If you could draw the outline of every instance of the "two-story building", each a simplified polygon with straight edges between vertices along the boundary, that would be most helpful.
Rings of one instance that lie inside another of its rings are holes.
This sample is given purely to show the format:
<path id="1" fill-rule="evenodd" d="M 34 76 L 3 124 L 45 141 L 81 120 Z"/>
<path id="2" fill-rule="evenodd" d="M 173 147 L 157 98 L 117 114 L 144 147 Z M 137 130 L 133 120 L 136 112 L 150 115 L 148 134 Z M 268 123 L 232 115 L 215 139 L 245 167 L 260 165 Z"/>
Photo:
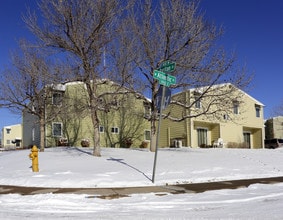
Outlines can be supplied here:
<path id="1" fill-rule="evenodd" d="M 234 92 L 233 91 L 235 99 L 225 100 L 220 99 L 216 102 L 229 102 L 230 110 L 227 109 L 219 112 L 217 117 L 206 114 L 203 114 L 197 117 L 190 117 L 178 122 L 174 122 L 168 119 L 164 119 L 162 122 L 160 138 L 160 146 L 166 147 L 173 146 L 180 146 L 203 147 L 216 146 L 244 148 L 263 148 L 264 144 L 264 114 L 263 109 L 264 105 L 260 102 L 241 90 L 236 88 Z M 169 106 L 166 111 L 170 111 L 170 115 L 177 118 L 183 115 L 197 115 L 196 112 L 204 105 L 208 102 L 209 96 L 202 99 L 197 99 L 201 92 L 202 88 L 198 88 L 198 90 L 192 89 L 178 93 L 172 96 L 172 99 L 180 99 L 187 100 L 187 103 L 194 99 L 194 105 L 189 109 L 185 109 L 180 106 Z M 222 89 L 226 86 L 232 87 L 231 83 L 230 84 L 215 85 Z M 212 96 L 217 96 L 217 88 Z M 232 97 L 233 93 L 228 95 Z"/>
<path id="2" fill-rule="evenodd" d="M 112 81 L 106 81 L 99 84 L 98 90 L 99 108 L 98 114 L 100 121 L 99 127 L 100 137 L 100 145 L 103 147 L 115 147 L 140 146 L 145 140 L 150 141 L 150 124 L 145 118 L 145 112 L 144 99 L 138 98 L 133 94 L 129 92 L 123 92 L 124 88 L 118 88 L 119 91 L 113 92 L 118 89 Z M 45 111 L 46 117 L 44 132 L 46 147 L 62 145 L 78 146 L 85 145 L 93 146 L 93 137 L 94 131 L 90 113 L 85 84 L 81 82 L 68 82 L 68 83 L 57 85 L 53 87 L 53 91 L 46 103 L 46 107 Z M 24 146 L 35 145 L 39 146 L 40 142 L 40 128 L 38 118 L 34 115 L 24 112 L 23 115 L 23 142 Z M 52 112 L 56 113 L 52 119 Z"/>
<path id="3" fill-rule="evenodd" d="M 178 122 L 174 122 L 168 119 L 162 119 L 160 132 L 159 147 L 182 146 L 200 147 L 217 146 L 229 147 L 262 148 L 263 146 L 265 134 L 264 129 L 264 119 L 263 104 L 243 91 L 236 88 L 234 92 L 235 99 L 229 100 L 230 110 L 220 112 L 219 117 L 212 117 L 206 114 L 202 114 L 196 117 L 189 117 Z M 60 108 L 61 113 L 55 116 L 53 120 L 46 122 L 45 129 L 46 146 L 67 145 L 76 146 L 80 146 L 83 141 L 89 141 L 91 146 L 94 132 L 89 111 L 87 104 L 85 85 L 80 82 L 71 82 L 55 87 L 50 99 L 46 104 L 46 115 L 53 109 Z M 146 119 L 146 114 L 150 114 L 149 107 L 144 103 L 149 101 L 138 99 L 131 93 L 116 95 L 110 91 L 110 84 L 104 83 L 100 85 L 101 93 L 109 90 L 108 96 L 101 96 L 101 103 L 108 103 L 110 105 L 108 110 L 99 112 L 100 123 L 99 127 L 101 147 L 119 147 L 123 145 L 122 141 L 128 142 L 136 147 L 140 146 L 143 141 L 150 141 L 150 123 Z M 170 111 L 170 115 L 178 117 L 184 114 L 193 115 L 206 104 L 207 98 L 197 99 L 201 92 L 201 88 L 196 89 L 191 89 L 174 94 L 171 98 L 172 100 L 181 99 L 189 101 L 194 100 L 194 105 L 187 109 L 170 105 L 165 111 Z M 34 115 L 23 113 L 23 141 L 24 146 L 39 144 L 40 137 L 39 124 Z M 231 84 L 217 85 L 225 89 L 225 85 L 231 88 Z M 217 100 L 217 102 L 227 102 L 227 100 Z M 218 88 L 216 88 L 214 94 L 216 97 Z M 232 96 L 232 93 L 226 96 Z"/>
<path id="4" fill-rule="evenodd" d="M 22 125 L 20 124 L 15 124 L 17 125 L 12 125 L 3 127 L 2 130 L 2 147 L 8 149 L 13 149 L 22 147 Z"/>
<path id="5" fill-rule="evenodd" d="M 278 116 L 276 117 L 271 118 L 267 120 L 266 119 L 265 126 L 265 135 L 266 139 L 273 139 L 275 138 L 279 139 L 283 139 L 283 116 Z"/>

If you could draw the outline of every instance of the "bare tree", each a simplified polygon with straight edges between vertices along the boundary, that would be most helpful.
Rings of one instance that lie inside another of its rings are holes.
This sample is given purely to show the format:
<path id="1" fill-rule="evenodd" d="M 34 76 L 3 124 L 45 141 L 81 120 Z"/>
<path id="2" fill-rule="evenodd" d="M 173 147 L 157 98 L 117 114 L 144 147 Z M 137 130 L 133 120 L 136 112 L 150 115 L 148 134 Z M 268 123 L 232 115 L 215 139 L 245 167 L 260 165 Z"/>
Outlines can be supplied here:
<path id="1" fill-rule="evenodd" d="M 279 105 L 274 107 L 271 112 L 271 117 L 282 116 L 283 114 L 283 101 L 281 101 L 281 103 Z"/>
<path id="2" fill-rule="evenodd" d="M 78 142 L 82 124 L 83 119 L 87 116 L 88 112 L 85 107 L 86 103 L 84 99 L 83 100 L 82 95 L 78 90 L 80 89 L 76 89 L 76 92 L 67 90 L 64 94 L 64 98 L 62 102 L 61 108 L 65 108 L 63 113 L 58 115 L 58 119 L 63 122 L 63 132 L 64 136 L 67 140 L 69 146 L 75 146 L 74 144 Z"/>
<path id="3" fill-rule="evenodd" d="M 38 38 L 45 47 L 53 48 L 56 51 L 65 53 L 62 56 L 66 55 L 72 59 L 73 66 L 77 66 L 77 72 L 69 77 L 73 80 L 78 80 L 85 83 L 88 97 L 88 105 L 91 115 L 92 122 L 94 129 L 94 147 L 93 156 L 100 156 L 100 145 L 99 124 L 100 122 L 98 113 L 100 110 L 107 111 L 108 105 L 102 105 L 99 101 L 103 95 L 98 95 L 98 85 L 104 82 L 99 79 L 107 78 L 115 81 L 116 78 L 123 79 L 125 77 L 118 77 L 119 73 L 111 74 L 111 72 L 105 70 L 103 59 L 106 47 L 115 35 L 115 20 L 120 14 L 126 4 L 116 0 L 83 0 L 79 1 L 75 0 L 66 0 L 62 1 L 54 0 L 46 1 L 42 0 L 39 5 L 42 14 L 41 23 L 34 14 L 29 13 L 24 19 L 29 28 Z"/>
<path id="4" fill-rule="evenodd" d="M 156 97 L 158 89 L 158 81 L 153 78 L 154 70 L 158 69 L 163 61 L 170 60 L 176 62 L 176 70 L 170 74 L 174 75 L 177 80 L 177 84 L 169 86 L 172 90 L 177 92 L 193 88 L 202 88 L 199 92 L 198 99 L 192 100 L 180 99 L 171 101 L 171 106 L 181 106 L 184 110 L 183 116 L 176 118 L 169 112 L 163 116 L 174 121 L 180 121 L 185 119 L 202 115 L 212 115 L 216 116 L 220 111 L 224 111 L 228 112 L 231 107 L 231 102 L 226 101 L 234 99 L 235 87 L 242 88 L 248 84 L 249 80 L 246 74 L 245 68 L 236 69 L 235 62 L 236 60 L 234 54 L 228 55 L 223 48 L 218 46 L 218 41 L 223 33 L 223 29 L 217 27 L 213 24 L 206 21 L 204 16 L 199 9 L 199 1 L 175 0 L 164 0 L 160 1 L 144 0 L 137 0 L 135 5 L 129 13 L 126 21 L 128 32 L 124 31 L 121 37 L 128 40 L 128 51 L 136 50 L 136 55 L 132 57 L 134 65 L 132 78 L 137 78 L 135 87 L 140 88 L 143 84 L 146 90 L 145 94 L 150 94 L 152 100 L 151 107 L 152 114 L 150 119 L 151 123 L 151 151 L 155 150 L 157 112 L 156 103 Z M 188 111 L 199 99 L 205 99 L 210 101 L 197 112 Z M 234 85 L 223 89 L 216 88 L 214 85 L 222 83 L 230 83 Z"/>
<path id="5" fill-rule="evenodd" d="M 55 108 L 51 109 L 50 114 L 46 115 L 45 107 L 48 102 L 50 102 L 50 98 L 57 80 L 60 81 L 57 77 L 56 71 L 56 67 L 42 55 L 41 50 L 30 46 L 25 40 L 20 43 L 20 51 L 15 52 L 12 56 L 12 65 L 4 70 L 1 75 L 0 82 L 0 101 L 1 105 L 19 114 L 26 113 L 31 114 L 37 118 L 37 122 L 40 126 L 40 150 L 44 152 L 45 140 L 45 126 L 47 122 L 52 120 L 63 109 L 57 109 Z"/>
<path id="6" fill-rule="evenodd" d="M 66 0 L 62 1 L 54 0 L 47 1 L 41 0 L 40 7 L 43 16 L 39 20 L 34 14 L 30 13 L 24 19 L 29 28 L 38 38 L 44 47 L 52 48 L 58 53 L 60 58 L 68 58 L 67 64 L 77 71 L 70 71 L 69 80 L 81 80 L 86 86 L 88 102 L 88 108 L 90 112 L 94 129 L 94 156 L 100 156 L 99 111 L 107 112 L 111 103 L 100 102 L 102 98 L 110 94 L 121 93 L 127 91 L 116 86 L 112 91 L 108 91 L 104 94 L 99 93 L 98 89 L 99 85 L 105 83 L 104 78 L 117 82 L 122 86 L 127 86 L 129 90 L 150 94 L 152 100 L 151 107 L 152 114 L 150 118 L 151 124 L 152 143 L 151 147 L 152 151 L 156 137 L 156 125 L 157 117 L 156 98 L 158 87 L 158 81 L 152 78 L 154 70 L 159 68 L 163 61 L 170 60 L 177 62 L 176 71 L 171 74 L 177 77 L 177 84 L 170 87 L 175 91 L 180 91 L 192 88 L 206 88 L 199 91 L 198 98 L 189 103 L 186 99 L 173 100 L 171 104 L 184 108 L 184 113 L 180 119 L 169 113 L 163 116 L 174 121 L 179 121 L 191 117 L 197 117 L 201 115 L 217 115 L 218 112 L 231 107 L 226 100 L 229 98 L 229 88 L 231 94 L 235 91 L 235 87 L 242 88 L 247 84 L 245 71 L 233 69 L 235 61 L 235 57 L 226 53 L 217 43 L 223 32 L 222 28 L 218 28 L 214 25 L 207 22 L 198 7 L 198 1 L 176 0 L 166 0 L 162 1 L 142 0 L 130 1 L 134 5 L 130 10 L 124 11 L 128 6 L 123 1 L 111 0 L 80 0 Z M 194 114 L 190 111 L 185 111 L 191 108 L 199 100 L 207 97 L 210 102 L 199 111 Z M 234 85 L 225 90 L 216 90 L 224 92 L 215 94 L 215 84 L 228 82 Z M 111 50 L 110 56 L 106 58 L 106 50 Z M 106 59 L 115 65 L 106 65 Z"/>
<path id="7" fill-rule="evenodd" d="M 133 94 L 128 94 L 126 95 L 120 95 L 117 103 L 119 106 L 118 110 L 112 111 L 112 114 L 103 113 L 102 119 L 102 123 L 104 127 L 105 138 L 105 142 L 112 147 L 115 147 L 116 144 L 118 144 L 122 147 L 128 147 L 135 142 L 140 141 L 140 144 L 143 140 L 144 136 L 145 122 L 143 118 L 144 112 L 143 108 L 137 103 L 138 101 Z M 117 129 L 119 129 L 118 134 L 115 136 L 111 135 L 113 127 L 113 123 L 116 123 Z"/>

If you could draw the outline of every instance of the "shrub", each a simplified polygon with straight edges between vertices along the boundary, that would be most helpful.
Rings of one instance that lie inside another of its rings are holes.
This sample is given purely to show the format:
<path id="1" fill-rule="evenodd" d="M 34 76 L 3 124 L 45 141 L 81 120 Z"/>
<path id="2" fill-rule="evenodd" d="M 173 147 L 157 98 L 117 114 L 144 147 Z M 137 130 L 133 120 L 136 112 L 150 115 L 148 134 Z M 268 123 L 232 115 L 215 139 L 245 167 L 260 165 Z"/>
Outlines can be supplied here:
<path id="1" fill-rule="evenodd" d="M 228 142 L 227 144 L 227 148 L 239 148 L 239 144 L 236 142 Z"/>
<path id="2" fill-rule="evenodd" d="M 200 147 L 201 148 L 212 148 L 212 146 L 210 145 L 205 144 L 201 144 Z"/>
<path id="3" fill-rule="evenodd" d="M 142 141 L 141 146 L 140 144 L 140 148 L 147 148 L 149 144 L 149 141 Z"/>
<path id="4" fill-rule="evenodd" d="M 130 148 L 133 143 L 132 139 L 130 138 L 125 138 L 122 142 L 122 148 Z"/>
<path id="5" fill-rule="evenodd" d="M 87 139 L 82 139 L 81 144 L 82 147 L 89 147 L 90 145 L 90 141 Z"/>
<path id="6" fill-rule="evenodd" d="M 244 148 L 248 149 L 249 147 L 248 143 L 244 142 L 240 143 L 234 142 L 228 142 L 227 144 L 227 148 Z"/>

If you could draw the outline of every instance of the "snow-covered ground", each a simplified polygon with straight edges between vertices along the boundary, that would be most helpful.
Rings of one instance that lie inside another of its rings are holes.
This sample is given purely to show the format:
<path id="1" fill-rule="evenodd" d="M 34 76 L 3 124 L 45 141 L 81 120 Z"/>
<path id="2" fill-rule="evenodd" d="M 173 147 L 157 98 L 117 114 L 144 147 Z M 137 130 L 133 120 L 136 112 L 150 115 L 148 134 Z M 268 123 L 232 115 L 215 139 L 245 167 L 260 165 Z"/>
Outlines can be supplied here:
<path id="1" fill-rule="evenodd" d="M 155 183 L 151 182 L 153 166 L 154 153 L 140 149 L 124 149 L 102 148 L 102 157 L 98 158 L 91 155 L 93 149 L 81 148 L 66 148 L 48 148 L 43 152 L 39 152 L 39 172 L 34 174 L 31 170 L 31 162 L 28 156 L 31 151 L 25 150 L 0 152 L 0 184 L 7 185 L 54 187 L 76 187 L 80 188 L 93 187 L 119 187 L 146 186 L 183 183 L 191 183 L 278 176 L 283 176 L 283 149 L 270 150 L 266 149 L 253 150 L 249 149 L 194 149 L 190 148 L 170 149 L 159 149 L 157 160 Z M 261 184 L 254 184 L 248 187 L 235 190 L 224 190 L 208 191 L 203 193 L 175 194 L 134 194 L 126 197 L 110 200 L 100 199 L 94 195 L 80 194 L 53 194 L 53 193 L 23 196 L 16 194 L 10 194 L 0 195 L 0 219 L 20 219 L 24 218 L 31 219 L 91 219 L 176 219 L 283 219 L 283 183 L 269 185 Z"/>

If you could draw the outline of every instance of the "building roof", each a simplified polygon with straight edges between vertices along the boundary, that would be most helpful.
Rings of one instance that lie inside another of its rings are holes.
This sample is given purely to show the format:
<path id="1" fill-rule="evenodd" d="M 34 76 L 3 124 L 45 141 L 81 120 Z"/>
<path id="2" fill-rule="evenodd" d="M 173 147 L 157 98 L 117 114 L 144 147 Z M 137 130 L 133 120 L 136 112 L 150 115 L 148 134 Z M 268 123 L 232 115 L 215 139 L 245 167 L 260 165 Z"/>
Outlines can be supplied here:
<path id="1" fill-rule="evenodd" d="M 218 87 L 228 86 L 232 86 L 237 89 L 241 92 L 246 96 L 253 100 L 257 106 L 258 105 L 259 105 L 264 107 L 265 105 L 264 104 L 253 97 L 251 96 L 247 93 L 233 85 L 234 84 L 228 83 L 224 83 L 220 84 L 216 84 L 211 87 L 214 89 Z M 203 86 L 203 87 L 196 88 L 192 88 L 188 90 L 185 91 L 189 91 L 193 92 L 196 91 L 202 93 L 200 92 L 204 90 L 208 87 L 207 86 Z M 179 92 L 174 94 L 175 95 L 185 92 L 183 91 Z"/>

